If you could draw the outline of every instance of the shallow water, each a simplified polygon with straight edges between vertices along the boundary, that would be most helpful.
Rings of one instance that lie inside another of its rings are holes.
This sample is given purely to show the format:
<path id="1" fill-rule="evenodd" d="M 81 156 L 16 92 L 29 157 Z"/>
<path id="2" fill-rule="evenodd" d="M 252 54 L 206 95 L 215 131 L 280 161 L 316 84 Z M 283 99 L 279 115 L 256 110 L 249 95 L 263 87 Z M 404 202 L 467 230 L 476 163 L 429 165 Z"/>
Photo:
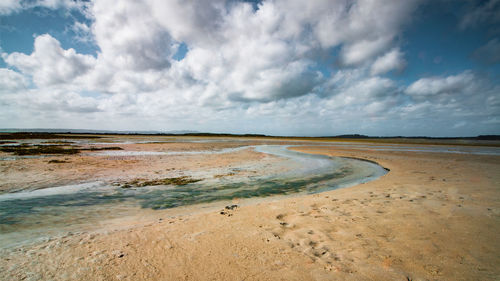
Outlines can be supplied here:
<path id="1" fill-rule="evenodd" d="M 239 146 L 241 147 L 227 148 L 216 150 L 210 150 L 188 151 L 131 151 L 115 150 L 101 151 L 89 154 L 89 155 L 100 156 L 119 156 L 117 157 L 124 156 L 138 156 L 161 155 L 188 155 L 211 154 L 223 154 L 235 152 L 246 149 L 255 147 L 253 146 Z"/>
<path id="2" fill-rule="evenodd" d="M 233 176 L 214 180 L 213 175 L 207 175 L 206 180 L 182 186 L 155 186 L 125 189 L 100 182 L 93 182 L 82 184 L 49 188 L 33 191 L 4 194 L 0 195 L 0 248 L 56 234 L 62 230 L 75 230 L 84 225 L 94 225 L 104 220 L 133 215 L 139 208 L 162 209 L 239 198 L 264 197 L 268 196 L 320 192 L 371 180 L 383 175 L 387 172 L 378 165 L 369 162 L 344 158 L 333 158 L 321 155 L 307 154 L 288 150 L 287 146 L 263 145 L 252 147 L 256 151 L 281 157 L 277 164 L 282 166 L 279 173 L 266 175 L 264 166 L 251 167 L 258 172 L 256 176 Z M 227 153 L 250 148 L 249 146 L 220 150 L 214 153 Z M 106 151 L 107 154 L 121 151 Z M 207 153 L 203 151 L 196 153 Z"/>

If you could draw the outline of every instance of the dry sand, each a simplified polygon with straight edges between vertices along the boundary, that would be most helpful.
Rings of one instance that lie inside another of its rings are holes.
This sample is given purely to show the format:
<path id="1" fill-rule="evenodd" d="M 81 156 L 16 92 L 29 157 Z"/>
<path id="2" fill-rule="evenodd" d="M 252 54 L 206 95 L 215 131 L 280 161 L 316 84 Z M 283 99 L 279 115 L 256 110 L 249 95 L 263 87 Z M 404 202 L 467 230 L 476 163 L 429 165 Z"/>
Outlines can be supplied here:
<path id="1" fill-rule="evenodd" d="M 121 229 L 75 234 L 14 250 L 5 250 L 0 253 L 0 270 L 4 280 L 500 280 L 500 156 L 491 156 L 433 153 L 377 151 L 316 147 L 300 147 L 305 152 L 362 158 L 378 162 L 392 171 L 378 180 L 356 186 L 313 195 L 262 200 L 258 199 L 248 200 L 239 208 L 220 214 L 220 210 L 226 203 L 213 204 L 205 209 L 195 205 L 188 208 L 159 211 L 147 211 L 134 222 L 127 221 Z"/>

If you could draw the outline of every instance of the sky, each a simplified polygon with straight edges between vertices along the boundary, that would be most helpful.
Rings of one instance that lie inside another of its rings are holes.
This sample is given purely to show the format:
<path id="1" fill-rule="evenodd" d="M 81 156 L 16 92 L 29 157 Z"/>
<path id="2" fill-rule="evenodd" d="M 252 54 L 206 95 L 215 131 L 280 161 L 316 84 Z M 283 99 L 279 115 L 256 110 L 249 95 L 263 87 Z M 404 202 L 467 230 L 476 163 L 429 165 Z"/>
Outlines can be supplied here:
<path id="1" fill-rule="evenodd" d="M 274 135 L 323 136 L 346 134 L 361 134 L 377 136 L 425 136 L 444 137 L 500 134 L 500 0 L 475 1 L 471 0 L 337 0 L 279 0 L 249 1 L 227 0 L 200 1 L 170 0 L 1 0 L 0 5 L 0 128 L 54 128 L 162 131 L 186 130 L 219 133 L 250 133 Z"/>

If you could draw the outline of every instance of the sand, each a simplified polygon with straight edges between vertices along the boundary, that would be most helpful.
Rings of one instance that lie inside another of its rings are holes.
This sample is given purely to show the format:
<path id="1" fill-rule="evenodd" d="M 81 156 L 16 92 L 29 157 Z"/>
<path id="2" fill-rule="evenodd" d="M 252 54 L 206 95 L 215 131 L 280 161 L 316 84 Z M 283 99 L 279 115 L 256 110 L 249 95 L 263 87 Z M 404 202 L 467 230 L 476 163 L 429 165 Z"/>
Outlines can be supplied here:
<path id="1" fill-rule="evenodd" d="M 5 280 L 500 280 L 500 246 L 500 157 L 483 155 L 383 151 L 309 146 L 294 149 L 305 152 L 361 158 L 374 161 L 391 170 L 388 174 L 372 182 L 318 194 L 227 202 L 159 211 L 145 210 L 135 218 L 122 221 L 121 226 L 92 232 L 73 233 L 46 241 L 0 252 L 0 268 Z M 240 207 L 220 213 L 225 204 L 240 204 Z"/>

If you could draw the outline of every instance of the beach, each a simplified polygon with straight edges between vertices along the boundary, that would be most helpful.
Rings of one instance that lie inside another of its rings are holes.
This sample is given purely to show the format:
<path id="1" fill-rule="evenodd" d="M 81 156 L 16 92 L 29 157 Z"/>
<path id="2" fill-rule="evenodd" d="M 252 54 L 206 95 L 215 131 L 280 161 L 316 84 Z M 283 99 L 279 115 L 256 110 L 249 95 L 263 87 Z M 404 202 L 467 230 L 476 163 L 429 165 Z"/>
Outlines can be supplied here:
<path id="1" fill-rule="evenodd" d="M 295 1 L 273 0 L 162 1 L 106 0 L 0 0 L 0 281 L 115 281 L 178 281 L 250 281 L 345 281 L 391 280 L 412 281 L 500 281 L 500 0 L 438 1 L 410 0 L 349 0 Z"/>
<path id="2" fill-rule="evenodd" d="M 387 174 L 369 182 L 319 193 L 234 199 L 158 210 L 139 208 L 131 215 L 113 218 L 94 226 L 14 247 L 2 249 L 0 253 L 0 270 L 6 280 L 499 280 L 500 240 L 500 156 L 479 154 L 379 149 L 380 144 L 364 142 L 363 147 L 319 144 L 308 142 L 288 149 L 306 153 L 346 157 L 371 161 L 389 170 Z M 189 175 L 198 175 L 193 170 L 221 169 L 221 175 L 229 175 L 228 166 L 237 167 L 249 162 L 269 164 L 261 169 L 274 173 L 282 169 L 273 169 L 278 159 L 248 150 L 242 150 L 215 158 L 211 155 L 173 155 L 177 160 L 150 158 L 96 160 L 90 155 L 56 157 L 72 163 L 72 167 L 48 171 L 47 159 L 26 159 L 18 163 L 3 161 L 3 175 L 9 175 L 9 184 L 2 184 L 2 191 L 25 189 L 32 183 L 37 171 L 44 176 L 36 188 L 79 182 L 91 177 L 110 182 L 125 179 L 154 177 L 154 171 L 169 169 L 172 177 L 182 175 L 179 171 L 190 170 Z M 117 144 L 126 151 L 167 151 L 225 149 L 240 146 L 229 142 L 182 144 Z M 265 143 L 261 140 L 250 140 L 249 145 Z M 291 144 L 286 139 L 271 144 Z M 253 167 L 242 172 L 250 174 Z"/>

